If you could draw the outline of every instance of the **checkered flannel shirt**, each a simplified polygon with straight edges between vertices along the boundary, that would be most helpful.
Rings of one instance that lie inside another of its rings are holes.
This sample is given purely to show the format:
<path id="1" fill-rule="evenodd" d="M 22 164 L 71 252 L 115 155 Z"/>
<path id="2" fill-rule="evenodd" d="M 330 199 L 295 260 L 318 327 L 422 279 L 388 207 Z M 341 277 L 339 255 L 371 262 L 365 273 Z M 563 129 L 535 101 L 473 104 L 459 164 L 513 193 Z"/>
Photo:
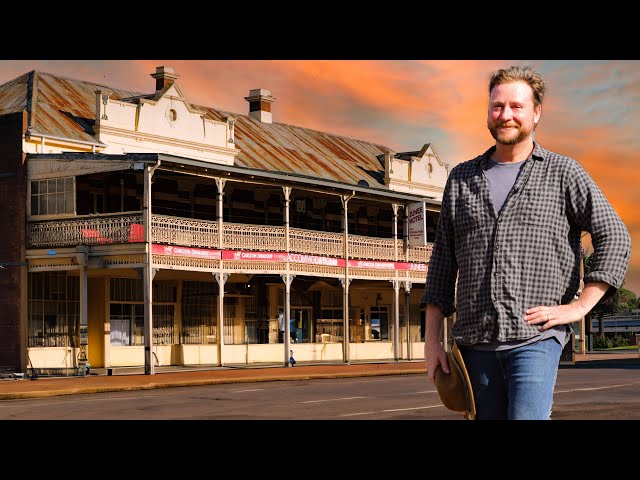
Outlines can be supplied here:
<path id="1" fill-rule="evenodd" d="M 574 159 L 546 150 L 534 141 L 534 150 L 526 162 L 499 215 L 494 210 L 485 173 L 488 158 L 495 149 L 495 145 L 481 156 L 455 166 L 451 171 L 445 187 L 434 246 L 429 265 L 422 303 L 437 305 L 446 318 L 457 311 L 457 317 L 452 330 L 453 337 L 462 345 L 502 341 L 525 340 L 539 334 L 539 327 L 527 325 L 524 319 L 526 309 L 542 305 L 552 306 L 569 303 L 578 292 L 580 281 L 580 238 L 583 231 L 590 232 L 594 249 L 592 271 L 584 278 L 584 282 L 605 282 L 611 286 L 607 296 L 622 285 L 630 259 L 630 236 L 625 225 L 589 175 Z"/>

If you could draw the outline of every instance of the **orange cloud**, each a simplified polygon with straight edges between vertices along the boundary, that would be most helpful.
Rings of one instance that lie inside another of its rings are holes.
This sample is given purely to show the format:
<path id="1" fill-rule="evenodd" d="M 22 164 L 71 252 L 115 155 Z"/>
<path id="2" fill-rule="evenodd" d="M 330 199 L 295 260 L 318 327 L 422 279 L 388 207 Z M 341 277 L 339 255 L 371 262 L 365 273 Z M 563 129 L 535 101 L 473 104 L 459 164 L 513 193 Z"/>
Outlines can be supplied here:
<path id="1" fill-rule="evenodd" d="M 160 65 L 173 66 L 179 76 L 178 84 L 188 100 L 194 103 L 242 114 L 249 111 L 244 97 L 254 88 L 268 88 L 276 98 L 273 108 L 274 121 L 310 128 L 383 144 L 397 151 L 417 150 L 425 143 L 432 142 L 442 161 L 453 165 L 481 154 L 494 143 L 486 128 L 487 84 L 492 70 L 524 61 L 496 60 L 325 60 L 151 60 L 23 61 L 0 61 L 0 84 L 34 69 L 133 91 L 152 93 L 156 83 L 149 75 Z M 637 186 L 638 152 L 640 148 L 637 135 L 638 116 L 637 93 L 640 80 L 640 64 L 636 61 L 535 61 L 529 62 L 546 76 L 548 88 L 537 138 L 544 147 L 576 159 L 594 179 L 625 222 L 632 236 L 633 251 L 626 286 L 640 294 L 640 252 L 640 216 L 637 212 L 640 196 Z"/>

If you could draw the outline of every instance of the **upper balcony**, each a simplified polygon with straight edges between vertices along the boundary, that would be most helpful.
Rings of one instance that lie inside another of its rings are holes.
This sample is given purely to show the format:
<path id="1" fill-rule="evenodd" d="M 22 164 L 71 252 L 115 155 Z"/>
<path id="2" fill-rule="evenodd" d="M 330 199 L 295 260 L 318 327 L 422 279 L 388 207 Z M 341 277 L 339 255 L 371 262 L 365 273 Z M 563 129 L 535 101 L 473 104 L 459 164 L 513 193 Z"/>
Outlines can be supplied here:
<path id="1" fill-rule="evenodd" d="M 287 252 L 287 242 L 292 253 L 344 258 L 344 234 L 317 231 L 298 228 L 289 228 L 289 242 L 285 226 L 267 226 L 223 222 L 221 241 L 218 232 L 218 222 L 153 214 L 151 224 L 151 243 L 208 249 Z M 70 247 L 80 245 L 101 245 L 145 242 L 142 212 L 126 212 L 115 214 L 88 215 L 71 218 L 30 221 L 28 225 L 28 244 L 30 248 Z M 432 249 L 432 243 L 418 247 L 405 247 L 405 241 L 348 234 L 348 258 L 353 259 L 428 263 Z"/>

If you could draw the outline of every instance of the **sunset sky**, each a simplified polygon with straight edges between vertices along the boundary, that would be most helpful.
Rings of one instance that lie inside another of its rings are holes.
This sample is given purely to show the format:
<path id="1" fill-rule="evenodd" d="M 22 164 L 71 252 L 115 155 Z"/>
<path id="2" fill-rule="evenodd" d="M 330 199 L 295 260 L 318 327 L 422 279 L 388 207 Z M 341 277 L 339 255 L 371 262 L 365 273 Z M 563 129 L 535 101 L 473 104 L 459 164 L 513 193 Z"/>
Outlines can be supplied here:
<path id="1" fill-rule="evenodd" d="M 107 86 L 149 93 L 155 89 L 155 80 L 149 76 L 160 65 L 173 66 L 179 76 L 177 82 L 189 102 L 243 114 L 248 113 L 248 104 L 244 99 L 250 89 L 267 88 L 276 99 L 272 106 L 273 120 L 383 144 L 398 152 L 418 150 L 426 143 L 432 143 L 441 161 L 454 165 L 482 153 L 494 143 L 486 127 L 487 85 L 492 70 L 516 64 L 529 64 L 545 76 L 547 90 L 536 138 L 543 147 L 574 158 L 585 168 L 609 199 L 627 226 L 632 236 L 632 256 L 625 287 L 640 295 L 640 215 L 636 206 L 640 205 L 639 173 L 640 161 L 640 60 L 530 61 L 526 60 L 193 60 L 0 60 L 0 84 L 33 70 L 99 83 Z"/>

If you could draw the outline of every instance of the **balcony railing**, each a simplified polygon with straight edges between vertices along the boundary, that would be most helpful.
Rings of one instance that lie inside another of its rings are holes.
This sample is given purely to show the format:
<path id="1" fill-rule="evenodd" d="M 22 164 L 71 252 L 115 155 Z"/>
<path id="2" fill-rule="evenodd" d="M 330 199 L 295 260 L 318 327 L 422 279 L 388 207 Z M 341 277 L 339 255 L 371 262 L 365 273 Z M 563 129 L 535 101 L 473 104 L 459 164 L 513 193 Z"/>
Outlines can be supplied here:
<path id="1" fill-rule="evenodd" d="M 324 256 L 335 257 L 342 257 L 344 252 L 343 245 L 343 235 L 335 233 L 327 233 L 318 231 L 290 228 L 289 232 L 290 236 L 290 251 L 296 253 L 305 253 Z"/>
<path id="2" fill-rule="evenodd" d="M 38 221 L 29 222 L 29 244 L 33 248 L 120 243 L 139 242 L 144 242 L 144 230 L 142 224 L 142 214 L 138 213 L 112 214 L 84 216 L 80 216 L 70 219 Z"/>
<path id="3" fill-rule="evenodd" d="M 190 219 L 170 216 L 152 215 L 151 237 L 154 243 L 161 243 L 193 247 L 210 248 L 218 248 L 218 227 L 217 222 Z"/>
<path id="4" fill-rule="evenodd" d="M 151 236 L 153 242 L 190 247 L 236 250 L 286 252 L 285 227 L 223 223 L 222 245 L 219 245 L 218 222 L 159 215 L 152 215 Z M 29 222 L 29 244 L 32 248 L 145 242 L 141 212 L 132 213 L 84 216 L 68 219 L 33 221 Z M 416 263 L 425 263 L 429 261 L 433 244 L 408 248 L 405 256 L 404 241 L 374 237 L 349 235 L 349 248 L 348 255 L 350 259 L 401 261 Z M 333 257 L 342 257 L 344 253 L 343 234 L 293 228 L 289 228 L 289 244 L 290 252 Z M 394 252 L 397 248 L 397 258 Z"/>

